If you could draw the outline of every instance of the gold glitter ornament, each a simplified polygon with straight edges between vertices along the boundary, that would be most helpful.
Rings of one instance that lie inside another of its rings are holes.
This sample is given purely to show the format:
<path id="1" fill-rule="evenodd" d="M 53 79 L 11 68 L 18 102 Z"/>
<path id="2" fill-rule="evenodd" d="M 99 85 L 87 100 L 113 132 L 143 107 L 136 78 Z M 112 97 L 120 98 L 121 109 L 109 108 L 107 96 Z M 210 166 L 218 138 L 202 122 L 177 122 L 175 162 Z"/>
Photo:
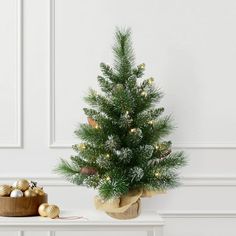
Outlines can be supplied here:
<path id="1" fill-rule="evenodd" d="M 27 189 L 24 193 L 24 196 L 27 197 L 33 197 L 37 196 L 37 193 L 32 189 L 31 188 Z"/>
<path id="2" fill-rule="evenodd" d="M 22 191 L 26 191 L 30 186 L 29 181 L 25 179 L 20 179 L 19 181 L 18 179 L 14 186 L 16 188 Z"/>
<path id="3" fill-rule="evenodd" d="M 33 190 L 35 194 L 36 192 L 36 194 L 41 196 L 45 194 L 44 190 L 43 189 L 43 188 L 38 187 L 34 187 Z"/>
<path id="4" fill-rule="evenodd" d="M 11 192 L 12 188 L 11 190 L 11 186 L 7 185 L 0 185 L 0 194 L 1 198 L 3 196 L 9 196 Z"/>
<path id="5" fill-rule="evenodd" d="M 60 211 L 59 207 L 55 205 L 49 205 L 46 209 L 47 216 L 52 219 L 54 219 L 58 217 L 59 217 Z"/>
<path id="6" fill-rule="evenodd" d="M 38 209 L 38 211 L 39 215 L 43 217 L 47 217 L 47 213 L 46 209 L 48 208 L 49 204 L 48 203 L 44 203 L 40 205 Z"/>

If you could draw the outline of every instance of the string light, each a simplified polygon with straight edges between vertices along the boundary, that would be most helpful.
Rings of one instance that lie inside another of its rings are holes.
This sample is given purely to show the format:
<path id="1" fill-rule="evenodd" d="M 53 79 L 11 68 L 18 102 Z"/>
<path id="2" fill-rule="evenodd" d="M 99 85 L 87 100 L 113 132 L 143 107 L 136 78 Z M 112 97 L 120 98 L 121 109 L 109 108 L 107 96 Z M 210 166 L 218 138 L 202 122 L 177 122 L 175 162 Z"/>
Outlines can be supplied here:
<path id="1" fill-rule="evenodd" d="M 79 145 L 79 147 L 82 151 L 83 150 L 86 148 L 86 145 L 82 143 Z"/>
<path id="2" fill-rule="evenodd" d="M 148 83 L 151 84 L 154 82 L 154 77 L 153 79 L 152 77 L 148 79 Z"/>
<path id="3" fill-rule="evenodd" d="M 125 114 L 126 116 L 129 115 L 129 111 L 126 111 Z"/>
<path id="4" fill-rule="evenodd" d="M 160 175 L 157 171 L 155 174 L 156 178 L 157 177 Z"/>
<path id="5" fill-rule="evenodd" d="M 143 63 L 139 65 L 138 68 L 143 69 L 145 69 L 145 64 Z"/>
<path id="6" fill-rule="evenodd" d="M 151 126 L 154 122 L 155 121 L 151 120 L 147 122 L 149 123 L 147 124 L 151 124 Z"/>
<path id="7" fill-rule="evenodd" d="M 141 94 L 141 95 L 146 97 L 147 96 L 147 92 L 143 91 Z"/>
<path id="8" fill-rule="evenodd" d="M 106 180 L 109 181 L 110 179 L 109 175 L 107 178 L 106 176 Z"/>
<path id="9" fill-rule="evenodd" d="M 109 158 L 111 156 L 108 154 L 106 154 L 106 157 Z"/>
<path id="10" fill-rule="evenodd" d="M 137 129 L 135 128 L 133 128 L 129 131 L 132 133 L 136 132 Z"/>

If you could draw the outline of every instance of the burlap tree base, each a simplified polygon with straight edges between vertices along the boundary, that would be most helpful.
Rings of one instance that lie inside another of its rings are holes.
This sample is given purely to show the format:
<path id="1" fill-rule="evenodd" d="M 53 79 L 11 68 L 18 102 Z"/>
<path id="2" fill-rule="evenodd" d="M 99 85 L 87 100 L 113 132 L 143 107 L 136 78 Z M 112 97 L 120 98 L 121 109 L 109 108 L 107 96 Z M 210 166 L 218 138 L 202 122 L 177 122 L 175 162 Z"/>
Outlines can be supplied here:
<path id="1" fill-rule="evenodd" d="M 116 213 L 106 212 L 106 214 L 114 218 L 122 220 L 130 219 L 135 218 L 140 215 L 141 200 L 139 199 L 138 201 L 134 203 L 125 211 L 121 213 Z"/>
<path id="2" fill-rule="evenodd" d="M 140 208 L 141 202 L 140 198 L 143 197 L 151 197 L 155 195 L 161 193 L 165 193 L 160 191 L 155 191 L 144 189 L 137 189 L 129 192 L 125 195 L 118 198 L 111 199 L 106 201 L 102 199 L 98 196 L 95 197 L 95 206 L 97 210 L 100 210 L 105 212 L 110 216 L 117 219 L 131 219 L 136 217 L 139 216 L 140 212 Z"/>

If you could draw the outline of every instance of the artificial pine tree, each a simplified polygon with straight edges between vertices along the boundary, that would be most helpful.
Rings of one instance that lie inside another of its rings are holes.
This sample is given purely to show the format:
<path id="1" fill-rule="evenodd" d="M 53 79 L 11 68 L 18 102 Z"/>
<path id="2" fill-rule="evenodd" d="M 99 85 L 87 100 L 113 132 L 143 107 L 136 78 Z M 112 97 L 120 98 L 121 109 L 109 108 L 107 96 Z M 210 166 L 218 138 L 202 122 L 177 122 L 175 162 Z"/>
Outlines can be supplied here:
<path id="1" fill-rule="evenodd" d="M 100 64 L 102 75 L 97 77 L 102 91 L 99 93 L 91 89 L 88 95 L 85 99 L 91 108 L 84 108 L 85 115 L 88 117 L 88 124 L 81 124 L 75 133 L 83 142 L 72 146 L 77 155 L 71 156 L 70 161 L 62 160 L 56 169 L 57 172 L 63 175 L 71 182 L 76 184 L 94 188 L 98 190 L 100 197 L 106 200 L 119 197 L 124 195 L 130 191 L 137 189 L 160 191 L 177 186 L 178 180 L 177 169 L 185 164 L 185 158 L 183 152 L 171 152 L 171 142 L 162 139 L 169 134 L 172 129 L 171 120 L 170 116 L 163 116 L 164 108 L 156 108 L 156 105 L 162 97 L 162 93 L 153 86 L 154 78 L 142 79 L 146 64 L 134 65 L 134 54 L 131 41 L 131 34 L 130 30 L 123 30 L 117 29 L 115 36 L 115 44 L 113 48 L 114 58 L 115 56 L 113 68 L 103 63 Z"/>

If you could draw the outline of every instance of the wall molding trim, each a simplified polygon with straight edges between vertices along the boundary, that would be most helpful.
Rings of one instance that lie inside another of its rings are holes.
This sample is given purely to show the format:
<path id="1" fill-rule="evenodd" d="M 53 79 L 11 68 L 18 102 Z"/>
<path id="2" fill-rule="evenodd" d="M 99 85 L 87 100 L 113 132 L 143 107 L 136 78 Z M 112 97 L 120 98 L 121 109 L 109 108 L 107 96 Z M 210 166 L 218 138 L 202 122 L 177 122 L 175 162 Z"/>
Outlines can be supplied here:
<path id="1" fill-rule="evenodd" d="M 236 186 L 236 176 L 185 176 L 181 177 L 180 178 L 180 182 L 182 183 L 181 187 L 223 187 Z M 0 176 L 0 184 L 7 183 L 13 183 L 16 179 L 25 178 L 31 179 L 39 182 L 41 184 L 39 185 L 48 186 L 52 186 L 70 187 L 75 186 L 62 178 L 52 175 L 42 175 L 36 176 L 32 174 L 33 175 L 18 175 L 10 177 Z"/>
<path id="2" fill-rule="evenodd" d="M 23 146 L 23 97 L 23 88 L 22 84 L 23 76 L 23 0 L 16 0 L 16 12 L 17 18 L 16 22 L 17 28 L 17 41 L 16 39 L 17 47 L 16 55 L 17 57 L 16 80 L 16 91 L 17 95 L 16 108 L 16 122 L 17 126 L 16 135 L 16 141 L 15 143 L 3 144 L 0 143 L 0 147 L 1 149 L 6 148 L 22 148 Z"/>
<path id="3" fill-rule="evenodd" d="M 49 94 L 49 147 L 57 147 L 58 145 L 56 144 L 55 135 L 55 2 L 54 0 L 50 0 L 50 75 Z"/>
<path id="4" fill-rule="evenodd" d="M 166 218 L 188 218 L 186 219 L 193 218 L 236 218 L 236 212 L 231 211 L 233 212 L 215 211 L 183 211 L 175 211 L 167 212 L 169 211 L 165 211 L 161 212 L 157 212 L 165 219 Z"/>
<path id="5" fill-rule="evenodd" d="M 71 148 L 73 144 L 65 143 L 61 143 L 56 141 L 56 135 L 55 118 L 56 120 L 55 113 L 55 0 L 50 0 L 50 43 L 49 41 L 50 47 L 50 74 L 49 95 L 49 147 L 52 148 Z"/>

